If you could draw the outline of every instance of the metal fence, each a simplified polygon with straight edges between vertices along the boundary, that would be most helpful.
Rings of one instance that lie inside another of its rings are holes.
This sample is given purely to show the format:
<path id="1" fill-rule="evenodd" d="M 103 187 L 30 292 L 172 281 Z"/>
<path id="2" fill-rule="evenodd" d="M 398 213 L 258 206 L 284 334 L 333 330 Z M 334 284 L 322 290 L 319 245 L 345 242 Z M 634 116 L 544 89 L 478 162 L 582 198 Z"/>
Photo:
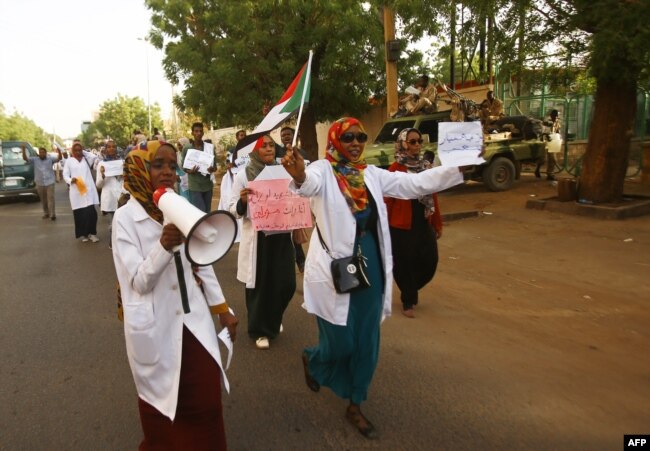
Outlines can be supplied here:
<path id="1" fill-rule="evenodd" d="M 577 177 L 580 173 L 582 160 L 591 124 L 594 102 L 593 95 L 572 95 L 563 97 L 552 94 L 544 94 L 515 97 L 509 97 L 504 95 L 508 90 L 508 85 L 501 85 L 497 91 L 504 102 L 504 111 L 506 115 L 524 115 L 543 119 L 548 117 L 550 111 L 554 109 L 559 111 L 563 129 L 564 145 L 563 151 L 556 158 L 557 172 L 565 171 Z M 635 177 L 640 173 L 642 162 L 642 143 L 650 138 L 650 96 L 648 92 L 640 91 L 637 96 L 637 111 L 634 129 L 634 134 L 630 147 L 629 163 L 627 177 Z"/>

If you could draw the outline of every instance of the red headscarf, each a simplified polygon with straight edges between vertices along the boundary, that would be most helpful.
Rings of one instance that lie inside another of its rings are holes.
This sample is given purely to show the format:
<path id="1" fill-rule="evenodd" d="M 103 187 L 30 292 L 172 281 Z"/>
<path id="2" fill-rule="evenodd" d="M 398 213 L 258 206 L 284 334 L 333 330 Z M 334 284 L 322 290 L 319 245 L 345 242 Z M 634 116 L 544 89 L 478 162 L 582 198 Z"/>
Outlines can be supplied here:
<path id="1" fill-rule="evenodd" d="M 368 194 L 364 182 L 364 171 L 367 166 L 363 157 L 363 153 L 360 155 L 358 160 L 354 162 L 350 161 L 350 156 L 343 148 L 340 141 L 341 135 L 356 125 L 361 131 L 365 131 L 360 121 L 354 118 L 346 117 L 338 120 L 333 123 L 328 132 L 328 140 L 326 154 L 326 158 L 331 164 L 340 189 L 352 213 L 356 215 L 365 211 L 368 203 Z"/>

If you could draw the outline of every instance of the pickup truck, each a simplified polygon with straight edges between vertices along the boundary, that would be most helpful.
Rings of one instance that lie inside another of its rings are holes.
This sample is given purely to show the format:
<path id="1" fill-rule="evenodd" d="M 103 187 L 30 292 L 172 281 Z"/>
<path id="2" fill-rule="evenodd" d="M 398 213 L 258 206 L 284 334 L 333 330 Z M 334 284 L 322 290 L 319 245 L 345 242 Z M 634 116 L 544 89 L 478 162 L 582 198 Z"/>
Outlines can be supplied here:
<path id="1" fill-rule="evenodd" d="M 0 146 L 2 149 L 2 153 L 0 157 L 0 198 L 23 198 L 38 201 L 39 198 L 34 179 L 34 169 L 33 165 L 23 161 L 21 145 L 25 144 L 27 156 L 31 157 L 38 156 L 38 152 L 28 143 L 20 141 L 1 141 Z"/>
<path id="2" fill-rule="evenodd" d="M 515 180 L 520 178 L 522 163 L 535 163 L 544 156 L 547 142 L 537 136 L 526 136 L 517 130 L 513 131 L 485 135 L 485 151 L 484 158 L 486 163 L 476 166 L 464 175 L 466 179 L 484 182 L 491 191 L 503 191 L 511 188 Z M 399 132 L 405 128 L 416 128 L 422 133 L 424 141 L 422 152 L 429 150 L 436 152 L 438 136 L 438 122 L 450 122 L 450 111 L 443 111 L 432 114 L 409 116 L 391 119 L 386 122 L 371 145 L 366 145 L 365 154 L 366 163 L 385 168 L 394 162 L 394 144 Z M 521 124 L 523 117 L 515 117 L 520 120 L 512 121 L 517 125 Z M 506 118 L 499 121 L 504 124 L 508 122 Z"/>

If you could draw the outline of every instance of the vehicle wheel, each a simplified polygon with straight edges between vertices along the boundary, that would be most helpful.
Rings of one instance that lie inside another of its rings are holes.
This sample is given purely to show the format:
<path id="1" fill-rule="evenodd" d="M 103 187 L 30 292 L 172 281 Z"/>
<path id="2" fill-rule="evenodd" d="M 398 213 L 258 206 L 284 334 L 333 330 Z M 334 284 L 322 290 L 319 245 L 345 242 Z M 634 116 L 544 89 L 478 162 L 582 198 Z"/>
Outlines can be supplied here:
<path id="1" fill-rule="evenodd" d="M 510 159 L 504 157 L 500 157 L 492 160 L 488 167 L 483 172 L 483 180 L 490 190 L 495 191 L 503 191 L 511 188 L 515 179 L 516 170 L 514 164 Z"/>

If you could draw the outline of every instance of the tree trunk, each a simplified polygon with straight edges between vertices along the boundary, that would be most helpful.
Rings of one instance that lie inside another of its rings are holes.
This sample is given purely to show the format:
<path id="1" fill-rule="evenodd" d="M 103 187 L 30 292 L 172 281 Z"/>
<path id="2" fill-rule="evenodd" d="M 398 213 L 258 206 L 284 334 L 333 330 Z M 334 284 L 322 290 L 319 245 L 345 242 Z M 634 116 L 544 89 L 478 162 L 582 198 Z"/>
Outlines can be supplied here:
<path id="1" fill-rule="evenodd" d="M 316 125 L 316 120 L 311 108 L 308 106 L 303 112 L 303 114 L 299 128 L 299 133 L 301 145 L 307 154 L 309 161 L 316 161 L 318 158 L 318 147 Z"/>
<path id="2" fill-rule="evenodd" d="M 579 186 L 579 199 L 595 203 L 603 203 L 618 202 L 622 201 L 624 182 L 628 165 L 630 139 L 633 133 L 636 105 L 636 83 L 610 80 L 606 82 L 598 79 L 597 86 L 594 115 L 590 130 L 586 152 L 584 156 Z"/>
<path id="3" fill-rule="evenodd" d="M 528 1 L 524 0 L 520 8 L 520 12 L 518 28 L 518 51 L 517 49 L 518 55 L 517 59 L 518 63 L 518 68 L 516 88 L 516 96 L 521 98 L 522 86 L 522 76 L 524 69 L 524 64 L 526 52 L 525 51 L 526 18 L 526 13 L 529 8 Z"/>

